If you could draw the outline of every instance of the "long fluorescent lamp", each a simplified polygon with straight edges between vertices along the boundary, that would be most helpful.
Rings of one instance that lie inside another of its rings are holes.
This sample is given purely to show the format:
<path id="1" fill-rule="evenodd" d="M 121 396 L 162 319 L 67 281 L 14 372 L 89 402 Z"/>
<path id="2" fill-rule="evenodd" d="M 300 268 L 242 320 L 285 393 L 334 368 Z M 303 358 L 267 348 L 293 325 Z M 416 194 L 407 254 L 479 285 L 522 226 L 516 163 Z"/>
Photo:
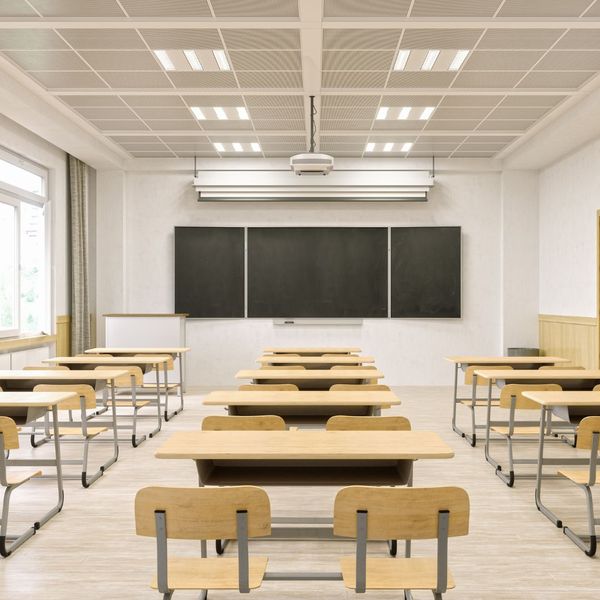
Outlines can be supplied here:
<path id="1" fill-rule="evenodd" d="M 154 50 L 154 54 L 161 64 L 165 70 L 170 71 L 175 70 L 175 67 L 166 50 Z"/>
<path id="2" fill-rule="evenodd" d="M 382 120 L 386 119 L 389 111 L 389 107 L 380 107 L 377 114 L 376 119 L 378 120 Z"/>
<path id="3" fill-rule="evenodd" d="M 222 107 L 214 107 L 214 111 L 216 115 L 219 120 L 226 120 L 229 118 L 228 117 L 225 111 Z"/>
<path id="4" fill-rule="evenodd" d="M 213 50 L 213 54 L 216 61 L 218 65 L 220 70 L 225 71 L 230 71 L 231 67 L 227 58 L 226 54 L 224 50 L 216 49 L 218 50 Z"/>
<path id="5" fill-rule="evenodd" d="M 394 66 L 394 71 L 401 71 L 405 68 L 410 55 L 410 50 L 399 50 Z"/>
<path id="6" fill-rule="evenodd" d="M 411 107 L 403 107 L 400 111 L 398 117 L 399 120 L 407 120 L 411 112 Z"/>
<path id="7" fill-rule="evenodd" d="M 430 71 L 433 67 L 439 56 L 440 52 L 439 50 L 429 50 L 425 59 L 422 65 L 421 70 L 426 71 Z"/>
<path id="8" fill-rule="evenodd" d="M 421 120 L 428 120 L 432 115 L 435 110 L 435 107 L 425 107 L 422 112 L 419 118 Z"/>
<path id="9" fill-rule="evenodd" d="M 469 50 L 458 50 L 456 54 L 449 67 L 449 71 L 458 71 L 466 59 L 469 54 Z"/>
<path id="10" fill-rule="evenodd" d="M 191 68 L 195 71 L 203 71 L 203 66 L 197 56 L 195 50 L 184 50 L 184 54 Z"/>
<path id="11" fill-rule="evenodd" d="M 205 120 L 206 118 L 203 112 L 200 107 L 192 106 L 190 109 L 196 119 L 201 120 Z"/>

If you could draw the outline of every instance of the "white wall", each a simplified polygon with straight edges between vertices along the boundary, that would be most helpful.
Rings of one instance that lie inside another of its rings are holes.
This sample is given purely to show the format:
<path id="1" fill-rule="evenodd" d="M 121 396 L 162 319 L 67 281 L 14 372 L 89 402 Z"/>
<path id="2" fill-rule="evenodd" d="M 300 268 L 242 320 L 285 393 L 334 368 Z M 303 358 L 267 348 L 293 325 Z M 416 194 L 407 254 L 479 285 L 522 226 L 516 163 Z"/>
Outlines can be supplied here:
<path id="1" fill-rule="evenodd" d="M 513 298 L 502 297 L 501 274 L 504 265 L 503 248 L 511 248 L 509 236 L 514 227 L 501 228 L 503 218 L 509 224 L 516 221 L 514 213 L 528 203 L 527 214 L 536 213 L 535 187 L 529 180 L 527 191 L 502 204 L 503 183 L 500 171 L 466 172 L 446 172 L 439 174 L 427 204 L 325 204 L 228 203 L 199 205 L 191 185 L 191 173 L 155 171 L 130 171 L 124 174 L 124 215 L 118 215 L 120 176 L 115 172 L 98 171 L 99 312 L 173 312 L 173 226 L 197 226 L 322 225 L 351 226 L 458 225 L 463 228 L 463 319 L 456 320 L 365 320 L 362 326 L 274 326 L 271 320 L 188 320 L 188 343 L 193 349 L 189 361 L 189 380 L 192 385 L 234 385 L 233 375 L 237 369 L 251 366 L 264 345 L 356 344 L 377 357 L 377 363 L 386 373 L 389 384 L 449 384 L 451 368 L 442 359 L 443 355 L 463 353 L 500 353 L 505 341 L 515 344 L 535 344 L 537 301 L 523 307 Z M 528 248 L 535 258 L 520 264 L 514 253 L 508 260 L 513 269 L 535 287 L 537 264 L 537 240 L 533 239 Z M 521 322 L 527 322 L 527 334 L 517 335 Z M 513 192 L 516 175 L 503 186 Z M 120 260 L 122 265 L 121 280 L 114 270 Z M 532 226 L 529 216 L 520 226 L 527 229 Z"/>
<path id="2" fill-rule="evenodd" d="M 540 314 L 596 317 L 597 266 L 596 233 L 597 212 L 600 208 L 600 140 L 597 140 L 557 163 L 540 172 L 540 214 L 539 218 L 540 254 Z"/>
<path id="3" fill-rule="evenodd" d="M 70 313 L 70 303 L 69 286 L 70 274 L 68 251 L 67 205 L 67 156 L 63 151 L 23 128 L 4 116 L 0 114 L 0 145 L 49 169 L 49 188 L 50 210 L 52 226 L 52 256 L 53 282 L 52 299 L 53 311 L 51 327 L 54 331 L 56 316 Z"/>

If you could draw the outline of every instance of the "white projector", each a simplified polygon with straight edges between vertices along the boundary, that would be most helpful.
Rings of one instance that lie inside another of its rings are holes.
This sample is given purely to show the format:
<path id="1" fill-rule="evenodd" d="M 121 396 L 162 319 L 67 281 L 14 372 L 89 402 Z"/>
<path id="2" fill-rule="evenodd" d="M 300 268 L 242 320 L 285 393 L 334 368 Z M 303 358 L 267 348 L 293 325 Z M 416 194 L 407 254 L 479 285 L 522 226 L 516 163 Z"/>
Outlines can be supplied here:
<path id="1" fill-rule="evenodd" d="M 290 166 L 292 171 L 297 175 L 326 175 L 330 173 L 334 166 L 334 158 L 326 154 L 314 153 L 305 153 L 301 154 L 295 155 L 290 158 Z"/>

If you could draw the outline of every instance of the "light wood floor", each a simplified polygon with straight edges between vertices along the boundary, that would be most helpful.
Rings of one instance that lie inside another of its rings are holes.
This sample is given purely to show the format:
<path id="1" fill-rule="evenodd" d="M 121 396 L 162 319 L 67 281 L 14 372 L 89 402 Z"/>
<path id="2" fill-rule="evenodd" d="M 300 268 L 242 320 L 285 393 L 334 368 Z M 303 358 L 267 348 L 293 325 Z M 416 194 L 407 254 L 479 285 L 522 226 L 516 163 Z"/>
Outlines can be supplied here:
<path id="1" fill-rule="evenodd" d="M 450 541 L 450 563 L 458 586 L 445 597 L 463 600 L 598 600 L 600 585 L 600 561 L 587 557 L 534 508 L 532 480 L 517 481 L 515 489 L 507 489 L 483 458 L 483 448 L 472 449 L 450 430 L 450 387 L 397 388 L 403 404 L 389 413 L 409 416 L 415 429 L 436 430 L 457 451 L 454 460 L 426 461 L 416 464 L 415 481 L 416 486 L 456 484 L 467 488 L 472 502 L 471 535 Z M 173 432 L 198 427 L 203 415 L 212 412 L 203 408 L 198 393 L 188 395 L 185 412 L 166 424 L 160 436 L 135 449 L 123 443 L 119 461 L 91 489 L 83 490 L 77 481 L 67 481 L 64 511 L 8 559 L 0 560 L 0 598 L 20 599 L 77 600 L 157 599 L 160 595 L 147 587 L 155 565 L 155 547 L 152 539 L 135 537 L 133 521 L 133 498 L 139 487 L 156 484 L 192 487 L 197 482 L 193 463 L 155 460 L 154 450 Z M 269 556 L 272 570 L 337 570 L 337 557 L 354 552 L 351 542 L 287 542 L 252 542 L 251 551 Z M 335 490 L 314 488 L 269 488 L 274 515 L 295 511 L 322 516 L 330 515 Z M 266 600 L 318 598 L 325 600 L 350 598 L 355 596 L 340 583 L 269 582 L 251 595 Z M 570 525 L 584 526 L 583 497 L 573 484 L 554 479 L 546 484 L 548 502 Z M 47 480 L 32 483 L 13 497 L 39 509 L 54 500 L 54 482 Z M 365 597 L 377 599 L 400 598 L 397 592 L 368 592 Z M 210 597 L 224 600 L 241 597 L 235 592 L 210 592 Z M 429 544 L 415 543 L 412 551 L 416 555 L 433 547 Z M 197 594 L 179 592 L 174 595 L 182 600 L 197 598 Z M 369 548 L 373 554 L 384 555 L 382 543 Z M 415 599 L 431 598 L 430 593 L 415 593 Z M 68 445 L 64 454 L 73 456 L 77 449 Z M 536 447 L 531 443 L 524 453 L 533 455 Z M 25 437 L 20 452 L 30 453 Z M 28 516 L 20 509 L 17 523 Z M 187 551 L 195 552 L 198 546 L 187 544 Z M 556 452 L 570 451 L 557 445 Z"/>

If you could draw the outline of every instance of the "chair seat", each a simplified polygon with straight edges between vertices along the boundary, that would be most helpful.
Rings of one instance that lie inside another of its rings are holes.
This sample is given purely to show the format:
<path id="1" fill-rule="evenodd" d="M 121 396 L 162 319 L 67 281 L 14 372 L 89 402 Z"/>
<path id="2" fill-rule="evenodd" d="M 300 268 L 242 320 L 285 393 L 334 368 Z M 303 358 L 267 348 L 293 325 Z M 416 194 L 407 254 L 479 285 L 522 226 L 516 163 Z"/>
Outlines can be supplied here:
<path id="1" fill-rule="evenodd" d="M 540 430 L 538 426 L 524 426 L 520 427 L 518 426 L 513 428 L 513 435 L 530 435 L 538 436 Z M 503 435 L 508 435 L 509 431 L 509 426 L 495 426 L 490 428 L 493 432 Z"/>
<path id="2" fill-rule="evenodd" d="M 437 585 L 437 558 L 367 558 L 367 564 L 366 589 L 387 589 L 434 590 Z M 344 584 L 347 588 L 354 589 L 356 580 L 355 574 L 356 560 L 355 556 L 346 556 L 341 558 L 341 567 Z M 455 588 L 455 584 L 452 575 L 449 570 L 447 589 Z"/>
<path id="3" fill-rule="evenodd" d="M 133 407 L 133 401 L 129 400 L 118 400 L 114 402 L 116 407 Z M 135 406 L 138 408 L 144 407 L 150 404 L 150 401 L 144 400 L 145 401 L 136 400 Z M 112 404 L 112 400 L 108 400 L 106 404 Z"/>
<path id="4" fill-rule="evenodd" d="M 78 427 L 59 427 L 59 436 L 83 436 L 83 432 L 82 428 Z M 87 427 L 86 434 L 86 438 L 91 438 L 96 436 L 104 432 L 108 431 L 108 427 Z"/>
<path id="5" fill-rule="evenodd" d="M 487 406 L 488 402 L 489 401 L 485 400 L 480 399 L 475 401 L 475 405 L 476 407 L 480 407 Z M 461 400 L 460 403 L 466 406 L 472 406 L 473 403 L 472 400 L 468 400 L 464 399 L 466 400 Z M 498 406 L 499 404 L 499 400 L 497 399 L 492 399 L 491 405 L 494 406 Z"/>
<path id="6" fill-rule="evenodd" d="M 42 470 L 7 470 L 6 479 L 9 486 L 19 485 L 35 477 L 38 477 L 42 475 Z"/>
<path id="7" fill-rule="evenodd" d="M 170 590 L 229 589 L 238 589 L 239 585 L 238 576 L 238 558 L 214 558 L 173 558 L 168 560 L 168 586 Z M 268 559 L 264 557 L 249 557 L 249 587 L 252 589 L 260 587 L 266 570 Z M 153 578 L 151 587 L 157 589 L 157 579 Z"/>
<path id="8" fill-rule="evenodd" d="M 569 479 L 575 483 L 581 485 L 588 484 L 589 480 L 589 469 L 582 469 L 580 470 L 559 470 L 558 474 Z M 600 469 L 598 469 L 596 473 L 596 477 L 600 479 Z"/>

